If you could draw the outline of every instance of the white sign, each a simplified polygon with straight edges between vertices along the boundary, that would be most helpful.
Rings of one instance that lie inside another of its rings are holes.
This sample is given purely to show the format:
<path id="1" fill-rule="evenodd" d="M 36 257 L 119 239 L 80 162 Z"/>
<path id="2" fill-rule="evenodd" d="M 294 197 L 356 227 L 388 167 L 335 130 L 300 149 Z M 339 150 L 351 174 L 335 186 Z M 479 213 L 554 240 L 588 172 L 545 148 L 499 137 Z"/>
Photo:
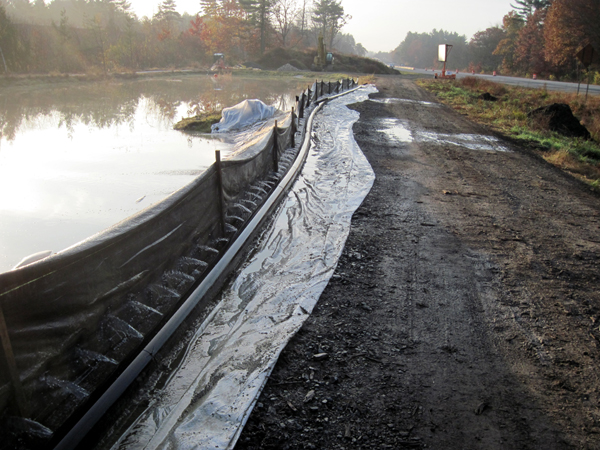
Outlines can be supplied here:
<path id="1" fill-rule="evenodd" d="M 441 62 L 445 62 L 446 60 L 447 52 L 446 50 L 447 46 L 446 44 L 442 44 L 440 46 L 439 44 L 438 56 L 438 60 Z"/>

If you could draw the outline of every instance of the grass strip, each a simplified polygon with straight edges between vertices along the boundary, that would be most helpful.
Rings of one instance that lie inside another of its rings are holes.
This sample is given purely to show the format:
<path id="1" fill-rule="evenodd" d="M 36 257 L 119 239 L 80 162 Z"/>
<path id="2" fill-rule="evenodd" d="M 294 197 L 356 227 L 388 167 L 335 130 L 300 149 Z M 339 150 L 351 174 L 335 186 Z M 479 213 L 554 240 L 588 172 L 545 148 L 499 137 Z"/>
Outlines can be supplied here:
<path id="1" fill-rule="evenodd" d="M 468 116 L 471 120 L 485 125 L 501 133 L 521 141 L 541 155 L 545 160 L 583 180 L 596 189 L 600 188 L 600 97 L 592 96 L 585 102 L 585 96 L 537 89 L 509 86 L 473 77 L 468 77 L 455 80 L 420 79 L 416 81 L 418 85 L 435 94 L 441 101 Z M 554 103 L 564 103 L 570 106 L 574 114 L 591 133 L 592 140 L 567 137 L 546 129 L 543 123 L 529 119 L 527 113 L 539 107 L 548 105 Z M 485 101 L 479 97 L 486 92 L 496 97 L 498 101 Z"/>

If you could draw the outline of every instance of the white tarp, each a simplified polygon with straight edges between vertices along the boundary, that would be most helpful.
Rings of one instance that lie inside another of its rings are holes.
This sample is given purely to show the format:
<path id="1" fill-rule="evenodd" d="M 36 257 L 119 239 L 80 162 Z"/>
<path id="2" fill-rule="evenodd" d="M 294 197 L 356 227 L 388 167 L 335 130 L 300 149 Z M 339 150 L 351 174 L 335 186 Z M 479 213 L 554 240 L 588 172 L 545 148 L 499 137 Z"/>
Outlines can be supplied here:
<path id="1" fill-rule="evenodd" d="M 260 100 L 254 99 L 247 99 L 238 104 L 231 107 L 223 109 L 221 121 L 211 126 L 212 133 L 221 133 L 240 129 L 266 119 L 271 118 L 275 113 L 277 109 L 273 106 L 269 106 Z"/>
<path id="2" fill-rule="evenodd" d="M 352 126 L 360 115 L 344 105 L 366 100 L 369 93 L 376 92 L 375 87 L 367 87 L 331 101 L 315 118 L 312 148 L 302 172 L 255 250 L 230 286 L 226 288 L 218 305 L 192 339 L 185 356 L 164 387 L 153 394 L 153 401 L 115 445 L 114 449 L 232 449 L 280 353 L 311 312 L 334 271 L 350 230 L 351 217 L 371 188 L 374 180 L 373 171 L 354 140 Z"/>

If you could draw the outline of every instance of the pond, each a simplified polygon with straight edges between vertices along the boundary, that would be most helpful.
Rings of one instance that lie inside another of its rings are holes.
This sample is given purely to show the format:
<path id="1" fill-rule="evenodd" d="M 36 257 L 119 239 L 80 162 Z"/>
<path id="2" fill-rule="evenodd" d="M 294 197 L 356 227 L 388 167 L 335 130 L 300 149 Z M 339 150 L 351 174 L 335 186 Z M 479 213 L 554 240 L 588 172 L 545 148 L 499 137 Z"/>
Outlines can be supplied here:
<path id="1" fill-rule="evenodd" d="M 189 183 L 214 162 L 214 150 L 220 149 L 224 158 L 234 145 L 222 137 L 205 134 L 188 134 L 173 130 L 173 125 L 182 118 L 208 110 L 231 106 L 249 98 L 257 98 L 284 111 L 291 108 L 296 95 L 309 83 L 301 78 L 252 78 L 225 76 L 216 78 L 205 75 L 174 75 L 133 80 L 90 83 L 73 81 L 52 87 L 36 86 L 25 89 L 3 89 L 0 94 L 0 272 L 10 270 L 24 257 L 42 251 L 59 252 L 153 204 Z"/>

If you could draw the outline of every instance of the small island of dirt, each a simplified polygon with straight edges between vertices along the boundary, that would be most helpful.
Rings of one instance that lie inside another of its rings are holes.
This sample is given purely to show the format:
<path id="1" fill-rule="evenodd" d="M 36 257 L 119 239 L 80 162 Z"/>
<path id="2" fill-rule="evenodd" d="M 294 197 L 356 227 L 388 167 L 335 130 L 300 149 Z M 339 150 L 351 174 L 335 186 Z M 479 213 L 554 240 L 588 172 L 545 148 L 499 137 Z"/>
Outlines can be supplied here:
<path id="1" fill-rule="evenodd" d="M 173 128 L 180 131 L 193 131 L 205 133 L 210 133 L 212 125 L 218 123 L 221 119 L 221 110 L 216 112 L 210 112 L 194 116 L 195 117 L 184 118 L 175 124 Z"/>

